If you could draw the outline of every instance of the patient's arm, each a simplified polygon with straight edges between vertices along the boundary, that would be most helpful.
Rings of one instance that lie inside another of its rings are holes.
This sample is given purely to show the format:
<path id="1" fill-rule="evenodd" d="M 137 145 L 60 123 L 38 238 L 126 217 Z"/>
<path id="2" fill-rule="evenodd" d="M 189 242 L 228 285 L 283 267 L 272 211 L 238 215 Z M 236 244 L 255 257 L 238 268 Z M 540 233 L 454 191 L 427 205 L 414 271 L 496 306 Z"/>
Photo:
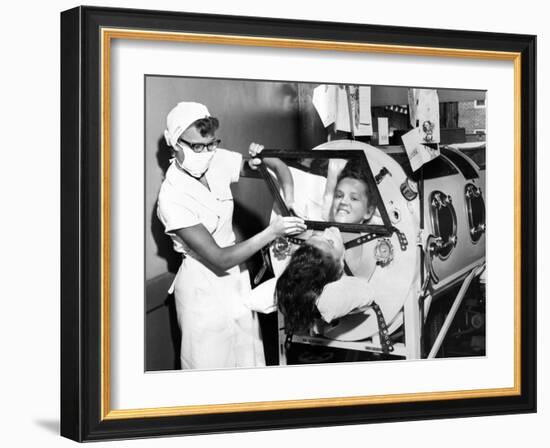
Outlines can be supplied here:
<path id="1" fill-rule="evenodd" d="M 263 160 L 266 166 L 274 171 L 281 186 L 286 204 L 289 209 L 293 209 L 295 199 L 294 198 L 294 185 L 293 178 L 289 169 L 287 165 L 281 160 L 277 158 L 264 158 Z"/>
<path id="2" fill-rule="evenodd" d="M 283 161 L 278 158 L 265 158 L 261 159 L 256 156 L 264 149 L 263 145 L 252 143 L 249 148 L 249 154 L 251 158 L 248 162 L 249 167 L 255 171 L 262 162 L 270 169 L 274 172 L 282 189 L 286 205 L 290 209 L 292 209 L 294 204 L 294 184 L 292 175 L 287 165 Z"/>
<path id="3" fill-rule="evenodd" d="M 343 276 L 342 278 L 325 286 L 321 294 L 317 300 L 317 307 L 323 319 L 329 323 L 333 320 L 354 312 L 359 312 L 370 306 L 374 300 L 374 296 L 372 288 L 367 279 L 359 277 Z"/>
<path id="4" fill-rule="evenodd" d="M 330 220 L 330 211 L 332 204 L 338 176 L 345 166 L 348 160 L 344 159 L 330 159 L 329 162 L 327 172 L 327 177 L 323 199 L 323 214 L 324 220 Z"/>

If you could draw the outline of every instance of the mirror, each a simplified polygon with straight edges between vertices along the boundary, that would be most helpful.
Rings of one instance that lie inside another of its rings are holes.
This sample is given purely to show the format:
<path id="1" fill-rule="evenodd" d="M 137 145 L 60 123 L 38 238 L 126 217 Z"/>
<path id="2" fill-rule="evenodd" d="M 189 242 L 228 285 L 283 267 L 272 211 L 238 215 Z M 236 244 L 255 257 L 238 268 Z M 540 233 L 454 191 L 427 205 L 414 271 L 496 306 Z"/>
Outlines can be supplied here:
<path id="1" fill-rule="evenodd" d="M 377 233 L 385 235 L 391 233 L 389 220 L 378 190 L 375 179 L 363 151 L 351 150 L 293 151 L 264 150 L 261 154 L 263 159 L 273 158 L 282 161 L 289 169 L 294 187 L 294 196 L 292 204 L 285 196 L 282 187 L 272 172 L 263 165 L 262 175 L 267 182 L 275 199 L 277 213 L 285 215 L 295 214 L 305 219 L 309 228 L 319 230 L 336 225 L 341 231 Z"/>

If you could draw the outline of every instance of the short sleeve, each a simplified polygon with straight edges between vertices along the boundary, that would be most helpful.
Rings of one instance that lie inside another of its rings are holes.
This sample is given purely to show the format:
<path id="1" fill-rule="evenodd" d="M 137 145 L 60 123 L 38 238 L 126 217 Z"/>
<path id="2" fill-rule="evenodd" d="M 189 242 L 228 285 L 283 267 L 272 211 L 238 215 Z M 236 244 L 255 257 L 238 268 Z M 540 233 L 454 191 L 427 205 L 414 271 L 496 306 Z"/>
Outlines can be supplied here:
<path id="1" fill-rule="evenodd" d="M 243 157 L 240 153 L 219 148 L 216 152 L 209 169 L 209 182 L 215 178 L 218 187 L 231 184 L 238 181 L 240 177 L 241 168 Z"/>
<path id="2" fill-rule="evenodd" d="M 227 164 L 228 170 L 230 174 L 230 183 L 238 182 L 240 175 L 243 157 L 242 154 L 235 152 L 231 151 L 227 151 Z"/>
<path id="3" fill-rule="evenodd" d="M 374 298 L 372 288 L 366 279 L 359 277 L 343 276 L 342 278 L 325 286 L 317 301 L 317 307 L 323 319 L 329 323 L 333 320 L 346 315 L 353 311 L 370 305 Z"/>
<path id="4" fill-rule="evenodd" d="M 159 195 L 157 214 L 159 218 L 165 227 L 165 232 L 169 233 L 179 229 L 189 227 L 200 224 L 200 221 L 198 216 L 193 210 L 181 203 Z"/>

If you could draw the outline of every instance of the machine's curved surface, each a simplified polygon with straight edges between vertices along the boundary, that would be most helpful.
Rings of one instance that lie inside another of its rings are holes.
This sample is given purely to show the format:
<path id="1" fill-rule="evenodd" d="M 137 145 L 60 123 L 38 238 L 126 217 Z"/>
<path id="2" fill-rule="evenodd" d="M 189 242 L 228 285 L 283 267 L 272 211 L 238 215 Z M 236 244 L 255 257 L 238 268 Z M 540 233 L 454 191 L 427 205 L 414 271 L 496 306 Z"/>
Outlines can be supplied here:
<path id="1" fill-rule="evenodd" d="M 455 147 L 445 148 L 441 156 L 425 166 L 421 174 L 422 182 L 417 182 L 420 173 L 411 174 L 406 154 L 382 150 L 361 142 L 345 140 L 335 140 L 319 146 L 314 150 L 359 150 L 363 152 L 375 177 L 380 195 L 395 232 L 390 236 L 379 237 L 360 245 L 347 249 L 345 259 L 353 275 L 368 277 L 391 333 L 403 324 L 402 308 L 411 295 L 417 295 L 421 287 L 421 260 L 418 242 L 424 243 L 422 236 L 427 237 L 428 245 L 425 249 L 432 275 L 431 292 L 434 297 L 460 280 L 485 258 L 485 230 L 484 171 L 466 155 Z M 323 335 L 332 339 L 344 341 L 356 341 L 370 338 L 378 332 L 378 323 L 372 311 L 366 313 L 347 315 L 321 331 Z M 327 195 L 325 189 L 326 179 L 295 169 L 291 169 L 297 191 L 311 191 L 315 197 L 310 203 L 310 219 L 319 219 L 326 208 Z M 271 254 L 275 275 L 280 275 L 288 260 L 274 255 L 272 247 Z M 341 232 L 345 242 L 357 238 L 358 234 Z M 400 244 L 398 233 L 405 237 L 408 243 L 405 248 Z M 330 163 L 343 165 L 335 159 Z M 422 184 L 423 191 L 418 190 Z"/>

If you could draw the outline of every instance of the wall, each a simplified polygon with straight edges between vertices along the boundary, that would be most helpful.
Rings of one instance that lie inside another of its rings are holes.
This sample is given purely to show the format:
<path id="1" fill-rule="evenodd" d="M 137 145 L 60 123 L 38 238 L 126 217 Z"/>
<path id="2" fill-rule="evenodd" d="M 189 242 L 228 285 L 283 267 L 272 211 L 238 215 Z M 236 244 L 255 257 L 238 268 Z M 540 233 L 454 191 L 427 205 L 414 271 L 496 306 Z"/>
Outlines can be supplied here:
<path id="1" fill-rule="evenodd" d="M 486 120 L 485 122 L 487 108 L 475 108 L 475 101 L 468 101 L 466 102 L 461 102 L 458 104 L 459 116 L 458 122 L 460 127 L 466 128 L 466 134 L 473 134 L 475 130 L 486 130 Z"/>
<path id="2" fill-rule="evenodd" d="M 59 0 L 51 2 L 7 2 L 2 9 L 4 20 L 1 29 L 3 68 L 0 72 L 2 103 L 0 110 L 3 134 L 3 149 L 0 153 L 0 186 L 4 214 L 0 224 L 2 263 L 0 334 L 2 342 L 2 367 L 0 374 L 2 431 L 0 437 L 3 446 L 75 447 L 75 443 L 58 437 L 59 392 L 59 222 L 59 86 L 59 11 L 78 5 L 76 1 Z M 494 446 L 501 448 L 525 446 L 541 447 L 548 439 L 550 392 L 548 381 L 550 334 L 546 321 L 549 317 L 547 299 L 550 292 L 548 288 L 550 239 L 543 229 L 548 228 L 550 176 L 544 175 L 550 161 L 546 149 L 549 143 L 546 126 L 538 127 L 539 261 L 539 415 L 521 415 L 380 424 L 158 439 L 94 444 L 96 448 L 137 447 L 251 447 L 336 446 L 439 447 L 454 448 Z M 450 7 L 436 0 L 417 2 L 394 0 L 391 4 L 342 0 L 338 2 L 297 1 L 257 2 L 249 0 L 194 2 L 158 0 L 154 3 L 144 0 L 87 0 L 91 5 L 178 10 L 211 13 L 455 29 L 538 34 L 538 123 L 547 123 L 550 119 L 547 106 L 550 53 L 548 46 L 549 31 L 544 1 L 524 0 L 519 8 L 517 2 L 484 2 L 464 0 Z"/>
<path id="3" fill-rule="evenodd" d="M 373 107 L 391 105 L 408 105 L 408 87 L 401 88 L 392 86 L 377 86 L 371 90 L 371 103 Z M 440 102 L 457 101 L 472 101 L 475 99 L 484 99 L 486 94 L 482 91 L 469 90 L 438 89 L 438 97 Z"/>

